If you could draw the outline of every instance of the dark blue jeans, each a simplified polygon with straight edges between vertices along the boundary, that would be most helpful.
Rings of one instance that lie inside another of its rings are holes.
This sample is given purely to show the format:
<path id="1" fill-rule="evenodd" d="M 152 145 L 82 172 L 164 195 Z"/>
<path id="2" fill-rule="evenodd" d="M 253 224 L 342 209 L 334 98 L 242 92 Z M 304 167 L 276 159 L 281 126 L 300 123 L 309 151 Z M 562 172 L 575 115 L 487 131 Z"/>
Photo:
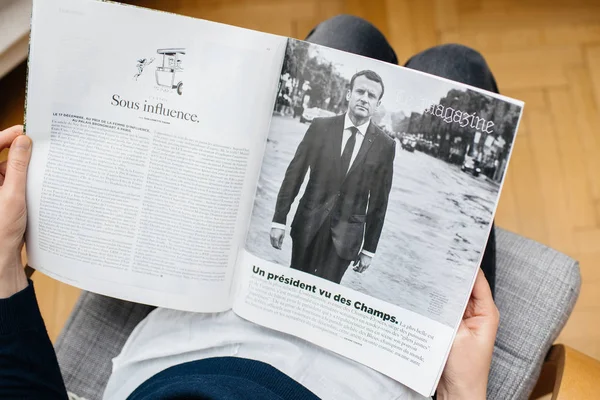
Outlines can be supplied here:
<path id="1" fill-rule="evenodd" d="M 404 66 L 413 69 L 467 84 L 497 93 L 498 89 L 494 78 L 486 62 L 479 52 L 465 46 L 454 44 L 447 44 L 434 47 L 417 54 L 409 59 Z M 348 15 L 339 15 L 323 22 L 313 29 L 306 38 L 307 41 L 394 64 L 398 64 L 398 60 L 394 51 L 382 33 L 370 23 L 360 18 Z M 495 283 L 496 257 L 495 236 L 493 226 L 482 259 L 481 267 L 494 294 Z"/>

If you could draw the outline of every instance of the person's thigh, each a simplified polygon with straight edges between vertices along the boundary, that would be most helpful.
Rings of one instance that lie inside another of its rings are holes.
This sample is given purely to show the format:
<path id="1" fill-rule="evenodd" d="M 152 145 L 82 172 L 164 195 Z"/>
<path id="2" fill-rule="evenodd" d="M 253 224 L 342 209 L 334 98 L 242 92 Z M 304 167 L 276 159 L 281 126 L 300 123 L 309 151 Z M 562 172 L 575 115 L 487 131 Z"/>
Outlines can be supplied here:
<path id="1" fill-rule="evenodd" d="M 398 64 L 397 56 L 385 37 L 375 26 L 363 19 L 348 15 L 339 15 L 323 22 L 316 26 L 305 39 L 310 42 L 390 63 Z M 477 51 L 461 45 L 449 44 L 434 47 L 417 54 L 406 63 L 406 67 L 460 82 L 494 92 L 498 92 L 495 80 L 483 57 Z M 493 226 L 486 246 L 481 266 L 493 292 L 495 285 L 496 251 L 494 231 Z"/>
<path id="2" fill-rule="evenodd" d="M 405 67 L 417 70 L 473 86 L 493 92 L 498 93 L 498 90 L 495 79 L 485 60 L 481 54 L 475 50 L 465 46 L 457 44 L 444 44 L 427 49 L 413 56 L 406 62 Z"/>
<path id="3" fill-rule="evenodd" d="M 363 19 L 349 15 L 339 15 L 326 20 L 319 24 L 309 33 L 305 40 L 312 43 L 325 46 L 394 64 L 398 63 L 397 56 L 385 37 L 374 25 Z"/>

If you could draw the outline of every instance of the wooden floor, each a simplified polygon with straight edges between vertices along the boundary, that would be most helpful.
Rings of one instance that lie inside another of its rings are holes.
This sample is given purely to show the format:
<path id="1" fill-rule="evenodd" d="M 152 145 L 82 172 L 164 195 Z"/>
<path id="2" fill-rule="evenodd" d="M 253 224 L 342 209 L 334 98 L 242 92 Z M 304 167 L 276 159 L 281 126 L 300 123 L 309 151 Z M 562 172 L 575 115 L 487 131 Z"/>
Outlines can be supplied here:
<path id="1" fill-rule="evenodd" d="M 356 14 L 373 22 L 388 37 L 402 62 L 417 51 L 440 43 L 457 42 L 472 46 L 483 53 L 497 78 L 501 93 L 526 101 L 525 112 L 497 215 L 498 225 L 539 241 L 580 260 L 583 279 L 581 296 L 569 322 L 558 340 L 600 360 L 600 1 L 592 0 L 248 0 L 138 0 L 138 4 L 188 15 L 302 39 L 317 22 L 340 13 Z M 38 295 L 51 338 L 57 336 L 78 294 L 78 290 L 35 274 Z M 22 122 L 25 68 L 21 67 L 0 82 L 0 127 Z"/>

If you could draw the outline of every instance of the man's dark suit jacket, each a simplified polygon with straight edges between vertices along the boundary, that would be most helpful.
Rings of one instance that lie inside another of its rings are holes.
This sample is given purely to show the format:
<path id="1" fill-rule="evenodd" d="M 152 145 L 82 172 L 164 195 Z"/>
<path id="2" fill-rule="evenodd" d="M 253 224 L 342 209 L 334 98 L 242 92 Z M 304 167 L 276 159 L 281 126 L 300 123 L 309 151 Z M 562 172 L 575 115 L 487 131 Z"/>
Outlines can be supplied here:
<path id="1" fill-rule="evenodd" d="M 393 162 L 395 155 L 395 142 L 371 121 L 361 147 L 347 174 L 341 171 L 342 140 L 345 115 L 315 119 L 311 124 L 297 150 L 287 170 L 278 195 L 273 222 L 285 224 L 291 206 L 300 189 L 308 169 L 310 168 L 310 175 L 308 183 L 291 226 L 291 235 L 295 246 L 307 247 L 327 217 L 331 216 L 331 233 L 336 250 L 341 259 L 354 260 L 362 249 L 375 253 L 384 222 L 393 175 Z"/>

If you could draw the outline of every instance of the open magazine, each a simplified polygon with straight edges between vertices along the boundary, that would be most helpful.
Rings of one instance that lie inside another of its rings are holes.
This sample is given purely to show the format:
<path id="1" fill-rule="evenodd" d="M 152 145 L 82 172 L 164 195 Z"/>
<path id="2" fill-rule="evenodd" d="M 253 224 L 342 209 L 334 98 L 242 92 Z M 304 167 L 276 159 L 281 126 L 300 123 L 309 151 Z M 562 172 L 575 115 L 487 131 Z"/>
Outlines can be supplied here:
<path id="1" fill-rule="evenodd" d="M 249 321 L 302 338 L 371 367 L 427 396 L 434 392 L 467 301 L 482 257 L 524 103 L 448 80 L 301 41 L 205 21 L 128 6 L 92 0 L 35 0 L 32 20 L 27 101 L 26 131 L 35 142 L 29 173 L 27 246 L 30 265 L 50 276 L 83 289 L 126 300 L 194 312 L 232 311 Z"/>

